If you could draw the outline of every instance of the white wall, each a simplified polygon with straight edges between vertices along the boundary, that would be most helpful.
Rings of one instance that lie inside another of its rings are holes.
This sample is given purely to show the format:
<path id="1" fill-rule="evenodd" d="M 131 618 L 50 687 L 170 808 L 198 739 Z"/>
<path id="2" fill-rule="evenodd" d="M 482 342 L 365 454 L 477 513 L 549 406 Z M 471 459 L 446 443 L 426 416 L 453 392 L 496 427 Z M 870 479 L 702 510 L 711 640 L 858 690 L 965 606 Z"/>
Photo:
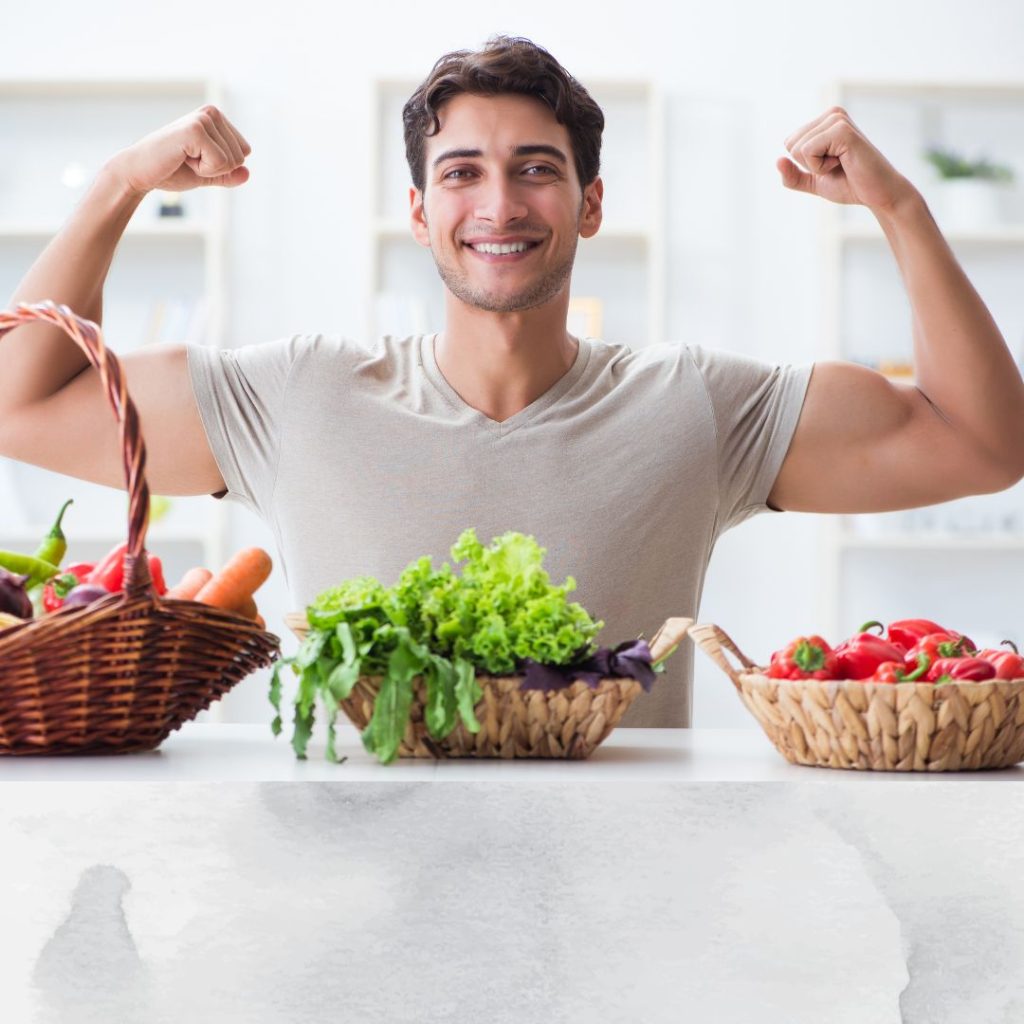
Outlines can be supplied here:
<path id="1" fill-rule="evenodd" d="M 763 3 L 634 1 L 613 8 L 567 0 L 541 11 L 518 4 L 442 6 L 403 1 L 337 8 L 302 0 L 282 5 L 182 0 L 171 7 L 97 1 L 52 0 L 4 19 L 17 45 L 5 46 L 3 77 L 195 75 L 219 77 L 227 91 L 226 112 L 253 145 L 250 182 L 232 195 L 231 342 L 242 345 L 297 331 L 360 332 L 368 280 L 366 253 L 370 80 L 381 75 L 424 77 L 435 59 L 447 50 L 477 46 L 495 30 L 528 36 L 547 48 L 578 78 L 652 76 L 667 93 L 669 124 L 669 338 L 699 341 L 780 362 L 815 359 L 820 319 L 817 200 L 783 190 L 773 165 L 786 135 L 822 110 L 825 89 L 835 78 L 1010 79 L 1021 76 L 1024 7 L 1010 0 L 883 2 L 831 5 L 815 0 Z M 805 560 L 790 568 L 795 550 L 815 536 L 815 516 L 761 516 L 725 537 L 711 566 L 702 617 L 722 623 L 752 656 L 762 657 L 786 638 L 819 625 Z M 698 652 L 695 724 L 754 726 L 724 677 Z M 263 685 L 252 679 L 225 703 L 231 715 L 265 720 Z M 237 541 L 272 545 L 268 531 L 254 518 L 233 510 Z M 278 588 L 263 600 L 271 619 L 285 609 L 289 600 Z"/>

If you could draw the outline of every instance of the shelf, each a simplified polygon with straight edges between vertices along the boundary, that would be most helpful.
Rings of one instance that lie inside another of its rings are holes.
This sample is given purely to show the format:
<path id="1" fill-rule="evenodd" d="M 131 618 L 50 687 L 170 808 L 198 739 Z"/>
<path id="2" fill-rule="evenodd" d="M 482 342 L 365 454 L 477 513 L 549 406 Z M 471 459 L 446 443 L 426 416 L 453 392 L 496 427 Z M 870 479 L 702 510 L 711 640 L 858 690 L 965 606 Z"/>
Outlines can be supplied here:
<path id="1" fill-rule="evenodd" d="M 946 551 L 970 551 L 1007 550 L 1024 552 L 1024 535 L 1011 533 L 1001 534 L 976 534 L 935 531 L 927 533 L 898 533 L 861 536 L 850 532 L 841 533 L 837 545 L 842 549 L 889 550 L 916 550 L 939 549 Z"/>
<path id="2" fill-rule="evenodd" d="M 1024 84 L 1017 80 L 1004 80 L 951 82 L 942 80 L 932 81 L 865 80 L 847 79 L 837 83 L 836 90 L 846 100 L 851 94 L 884 98 L 896 97 L 929 101 L 939 98 L 947 102 L 962 98 L 974 100 L 1002 100 L 1019 101 L 1024 90 Z"/>
<path id="3" fill-rule="evenodd" d="M 916 386 L 916 378 L 912 375 L 890 373 L 878 370 L 876 367 L 863 362 L 840 355 L 835 358 L 841 361 L 849 363 L 856 366 L 860 366 L 878 373 L 888 381 L 893 384 L 904 384 L 912 386 Z"/>
<path id="4" fill-rule="evenodd" d="M 150 548 L 153 543 L 177 543 L 206 544 L 209 540 L 210 534 L 196 531 L 178 530 L 163 531 L 156 527 L 152 527 L 147 530 L 145 547 Z M 50 524 L 36 528 L 26 527 L 7 529 L 0 528 L 0 535 L 5 541 L 25 546 L 27 554 L 30 547 L 33 551 L 50 529 Z M 112 546 L 127 539 L 127 523 L 120 528 L 112 531 L 94 530 L 76 530 L 68 536 L 69 543 L 108 543 Z"/>
<path id="5" fill-rule="evenodd" d="M 943 231 L 944 237 L 952 244 L 1017 245 L 1024 245 L 1024 224 L 1009 224 L 1001 227 L 974 231 L 956 229 Z M 886 238 L 878 224 L 842 224 L 836 229 L 838 238 L 844 242 L 885 242 Z"/>
<path id="6" fill-rule="evenodd" d="M 153 97 L 207 95 L 211 87 L 206 80 L 194 79 L 52 79 L 0 79 L 0 98 L 52 97 L 71 97 L 76 99 L 84 97 Z"/>
<path id="7" fill-rule="evenodd" d="M 210 230 L 207 226 L 199 225 L 193 222 L 186 223 L 180 222 L 128 225 L 123 237 L 159 238 L 166 237 L 182 237 L 203 240 L 208 237 Z M 51 224 L 31 223 L 22 224 L 12 223 L 0 223 L 0 239 L 9 238 L 48 238 L 56 235 L 63 225 L 58 223 Z"/>

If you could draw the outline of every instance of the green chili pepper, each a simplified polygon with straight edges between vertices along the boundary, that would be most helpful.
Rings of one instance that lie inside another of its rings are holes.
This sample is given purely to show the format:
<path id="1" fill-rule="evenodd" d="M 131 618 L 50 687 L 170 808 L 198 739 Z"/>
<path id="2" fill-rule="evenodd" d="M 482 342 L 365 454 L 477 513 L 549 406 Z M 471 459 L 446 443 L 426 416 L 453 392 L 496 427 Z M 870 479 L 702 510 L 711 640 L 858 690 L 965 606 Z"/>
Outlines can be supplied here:
<path id="1" fill-rule="evenodd" d="M 61 527 L 62 518 L 68 506 L 73 503 L 73 499 L 68 499 L 62 507 L 53 526 L 34 553 L 33 557 L 58 567 L 67 550 L 67 541 Z"/>
<path id="2" fill-rule="evenodd" d="M 51 563 L 32 556 L 6 551 L 0 551 L 0 566 L 14 573 L 28 577 L 25 583 L 26 589 L 30 589 L 48 580 L 59 572 L 59 568 Z"/>

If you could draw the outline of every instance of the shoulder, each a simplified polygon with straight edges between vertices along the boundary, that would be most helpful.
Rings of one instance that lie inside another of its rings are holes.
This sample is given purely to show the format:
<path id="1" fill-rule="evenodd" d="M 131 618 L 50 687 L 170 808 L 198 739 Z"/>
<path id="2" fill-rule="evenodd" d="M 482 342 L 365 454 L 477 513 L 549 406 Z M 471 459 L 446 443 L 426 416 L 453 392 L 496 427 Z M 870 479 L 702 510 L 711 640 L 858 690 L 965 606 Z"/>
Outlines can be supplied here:
<path id="1" fill-rule="evenodd" d="M 671 381 L 699 381 L 700 374 L 685 345 L 674 342 L 666 342 L 634 348 L 624 344 L 596 339 L 587 339 L 590 346 L 590 376 L 595 380 L 605 379 L 617 386 L 629 383 L 640 386 L 647 382 L 656 380 L 665 384 Z"/>
<path id="2" fill-rule="evenodd" d="M 689 359 L 711 395 L 735 396 L 776 390 L 794 380 L 803 380 L 809 376 L 812 364 L 785 364 L 744 353 L 697 344 L 684 346 Z"/>
<path id="3" fill-rule="evenodd" d="M 339 375 L 391 375 L 417 359 L 419 351 L 419 336 L 400 337 L 389 335 L 380 336 L 371 341 L 347 335 L 317 333 L 291 336 L 284 345 L 296 374 L 324 373 L 335 377 Z"/>
<path id="4" fill-rule="evenodd" d="M 637 347 L 632 347 L 623 343 L 593 338 L 586 338 L 590 351 L 590 358 L 593 363 L 602 367 L 614 367 L 621 371 L 638 371 L 648 367 L 662 367 L 679 365 L 688 361 L 685 351 L 687 346 L 673 342 L 667 342 Z"/>

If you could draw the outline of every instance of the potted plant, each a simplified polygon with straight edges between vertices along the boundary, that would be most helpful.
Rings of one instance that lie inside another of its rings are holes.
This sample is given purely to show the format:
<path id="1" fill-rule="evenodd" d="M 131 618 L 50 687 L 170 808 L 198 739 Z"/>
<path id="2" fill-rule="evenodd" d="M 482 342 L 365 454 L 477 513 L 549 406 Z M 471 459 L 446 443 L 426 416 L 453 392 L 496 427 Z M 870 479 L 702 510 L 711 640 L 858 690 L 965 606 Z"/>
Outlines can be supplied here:
<path id="1" fill-rule="evenodd" d="M 925 159 L 936 169 L 940 190 L 937 194 L 940 218 L 945 228 L 981 229 L 998 225 L 1003 221 L 1002 200 L 1006 188 L 1014 179 L 1013 169 L 1006 165 L 996 164 L 983 157 L 971 161 L 955 151 L 938 146 L 930 146 L 924 152 Z"/>

